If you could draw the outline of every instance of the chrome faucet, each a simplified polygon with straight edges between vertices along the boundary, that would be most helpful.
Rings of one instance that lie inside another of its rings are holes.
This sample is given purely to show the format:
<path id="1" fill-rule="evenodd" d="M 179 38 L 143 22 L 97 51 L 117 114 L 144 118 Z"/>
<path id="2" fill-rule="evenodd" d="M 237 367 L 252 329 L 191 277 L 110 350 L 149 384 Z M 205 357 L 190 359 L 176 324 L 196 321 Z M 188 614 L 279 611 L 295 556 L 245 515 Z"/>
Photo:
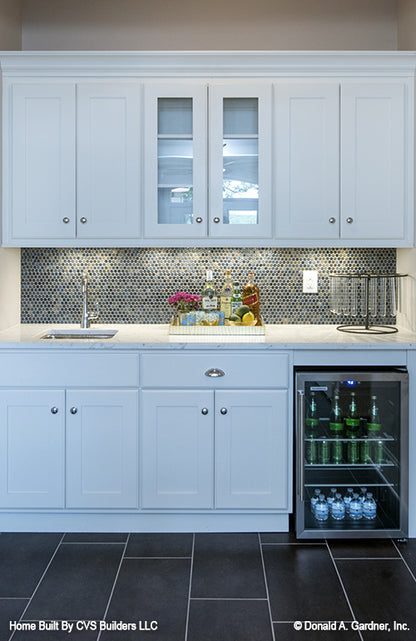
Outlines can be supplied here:
<path id="1" fill-rule="evenodd" d="M 83 300 L 82 315 L 81 324 L 81 328 L 85 329 L 90 327 L 90 322 L 98 319 L 99 313 L 99 307 L 97 302 L 96 307 L 96 313 L 88 312 L 88 278 L 85 272 L 82 274 L 81 289 Z"/>

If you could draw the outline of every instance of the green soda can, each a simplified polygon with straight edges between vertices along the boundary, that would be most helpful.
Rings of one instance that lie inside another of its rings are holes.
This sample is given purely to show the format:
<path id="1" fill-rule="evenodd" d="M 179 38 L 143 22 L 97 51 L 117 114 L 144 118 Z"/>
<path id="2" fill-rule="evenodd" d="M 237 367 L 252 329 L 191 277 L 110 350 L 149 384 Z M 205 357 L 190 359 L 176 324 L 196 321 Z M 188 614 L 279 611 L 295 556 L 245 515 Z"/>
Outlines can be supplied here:
<path id="1" fill-rule="evenodd" d="M 333 442 L 332 447 L 332 462 L 336 464 L 338 464 L 342 463 L 343 457 L 343 444 L 342 440 L 337 440 Z"/>
<path id="2" fill-rule="evenodd" d="M 383 443 L 380 439 L 374 443 L 374 463 L 377 464 L 382 464 L 383 462 Z"/>
<path id="3" fill-rule="evenodd" d="M 323 464 L 329 464 L 330 462 L 330 444 L 327 440 L 323 440 L 321 444 L 321 451 L 320 462 Z"/>
<path id="4" fill-rule="evenodd" d="M 361 463 L 366 464 L 371 463 L 371 456 L 370 447 L 371 443 L 369 442 L 368 437 L 364 436 L 364 438 L 363 442 L 362 440 L 360 446 L 360 451 Z"/>
<path id="5" fill-rule="evenodd" d="M 356 438 L 351 438 L 351 439 L 348 443 L 347 449 L 348 457 L 348 463 L 353 464 L 358 464 L 360 461 L 359 444 L 360 443 L 354 439 Z"/>

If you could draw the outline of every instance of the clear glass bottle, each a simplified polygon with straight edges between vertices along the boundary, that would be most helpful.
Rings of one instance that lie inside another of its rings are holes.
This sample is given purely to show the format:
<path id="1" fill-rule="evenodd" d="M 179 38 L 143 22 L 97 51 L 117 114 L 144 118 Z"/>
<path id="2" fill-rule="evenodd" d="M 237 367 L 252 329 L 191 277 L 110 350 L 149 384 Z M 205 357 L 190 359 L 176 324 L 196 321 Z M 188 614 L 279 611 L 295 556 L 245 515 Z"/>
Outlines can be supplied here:
<path id="1" fill-rule="evenodd" d="M 341 520 L 345 518 L 345 505 L 340 493 L 337 492 L 331 505 L 331 515 L 333 519 L 337 520 Z"/>
<path id="2" fill-rule="evenodd" d="M 220 311 L 224 311 L 225 319 L 229 319 L 232 312 L 231 310 L 232 304 L 233 286 L 231 280 L 231 271 L 227 269 L 225 272 L 225 279 L 224 284 L 221 291 L 220 298 Z"/>
<path id="3" fill-rule="evenodd" d="M 317 442 L 316 440 L 318 435 L 319 419 L 317 405 L 314 390 L 310 394 L 310 402 L 306 409 L 305 426 L 305 433 L 307 440 L 305 442 L 305 450 L 306 459 L 309 464 L 314 464 L 318 463 L 318 455 Z"/>
<path id="4" fill-rule="evenodd" d="M 318 488 L 316 488 L 312 497 L 311 498 L 311 512 L 314 514 L 315 509 L 316 505 L 317 502 L 321 493 L 321 490 Z"/>
<path id="5" fill-rule="evenodd" d="M 248 274 L 248 282 L 244 287 L 242 292 L 243 304 L 248 306 L 253 314 L 256 320 L 256 325 L 261 325 L 260 314 L 260 295 L 258 286 L 254 282 L 254 274 L 251 270 Z"/>
<path id="6" fill-rule="evenodd" d="M 351 499 L 352 501 L 353 493 L 353 488 L 347 488 L 347 491 L 344 497 L 344 501 L 346 514 L 349 514 L 349 510 Z"/>
<path id="7" fill-rule="evenodd" d="M 330 493 L 330 494 L 327 500 L 330 506 L 331 506 L 334 500 L 337 493 L 337 489 L 335 488 L 331 488 Z"/>
<path id="8" fill-rule="evenodd" d="M 347 455 L 348 463 L 353 464 L 358 464 L 360 460 L 359 442 L 356 438 L 359 436 L 360 420 L 358 408 L 355 396 L 355 392 L 351 392 L 351 398 L 348 410 L 348 413 L 345 420 L 346 428 L 346 435 L 348 439 L 350 439 L 347 445 Z"/>
<path id="9" fill-rule="evenodd" d="M 242 300 L 242 296 L 240 290 L 240 286 L 239 282 L 234 282 L 233 285 L 233 293 L 231 299 L 231 314 L 235 314 L 236 310 L 243 304 Z"/>
<path id="10" fill-rule="evenodd" d="M 213 281 L 212 271 L 207 269 L 206 274 L 206 280 L 201 296 L 202 306 L 202 310 L 206 312 L 217 311 L 218 307 L 218 300 L 215 288 Z"/>
<path id="11" fill-rule="evenodd" d="M 376 438 L 380 435 L 381 429 L 381 424 L 379 408 L 378 408 L 376 395 L 372 395 L 370 404 L 368 412 L 367 425 L 367 431 L 368 435 L 372 438 Z"/>
<path id="12" fill-rule="evenodd" d="M 331 409 L 329 426 L 331 438 L 338 440 L 332 442 L 332 462 L 336 464 L 342 463 L 343 457 L 343 443 L 342 439 L 344 436 L 344 421 L 339 401 L 339 394 L 335 393 Z"/>
<path id="13" fill-rule="evenodd" d="M 349 513 L 350 518 L 353 520 L 360 520 L 362 517 L 363 510 L 362 503 L 358 495 L 358 493 L 353 493 L 353 496 L 350 502 Z"/>

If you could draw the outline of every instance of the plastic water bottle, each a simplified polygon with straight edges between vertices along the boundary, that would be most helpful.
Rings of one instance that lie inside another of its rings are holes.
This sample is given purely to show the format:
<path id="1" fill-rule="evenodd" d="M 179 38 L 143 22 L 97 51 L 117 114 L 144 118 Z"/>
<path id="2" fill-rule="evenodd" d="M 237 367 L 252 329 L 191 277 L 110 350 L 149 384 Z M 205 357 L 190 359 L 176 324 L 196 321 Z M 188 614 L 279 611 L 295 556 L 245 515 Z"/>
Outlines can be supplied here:
<path id="1" fill-rule="evenodd" d="M 336 492 L 337 494 L 337 489 L 335 488 L 331 488 L 330 492 L 331 492 L 330 496 L 328 497 L 327 501 L 329 505 L 329 508 L 331 508 L 331 506 L 335 498 Z"/>
<path id="2" fill-rule="evenodd" d="M 376 509 L 377 511 L 376 503 L 371 492 L 368 492 L 366 497 L 363 503 L 363 518 L 371 520 L 376 518 Z"/>
<path id="3" fill-rule="evenodd" d="M 329 511 L 329 509 L 327 501 L 324 495 L 320 494 L 319 498 L 315 506 L 315 518 L 320 521 L 324 521 L 328 519 Z"/>
<path id="4" fill-rule="evenodd" d="M 313 515 L 315 511 L 315 507 L 321 493 L 321 491 L 318 487 L 314 490 L 314 494 L 311 498 L 311 511 Z"/>
<path id="5" fill-rule="evenodd" d="M 363 510 L 363 505 L 358 495 L 358 493 L 353 493 L 353 496 L 350 502 L 349 513 L 350 518 L 354 520 L 359 520 L 362 518 Z"/>
<path id="6" fill-rule="evenodd" d="M 343 501 L 340 493 L 336 493 L 335 497 L 331 505 L 331 514 L 332 518 L 336 520 L 340 520 L 344 519 L 345 515 L 345 505 Z"/>
<path id="7" fill-rule="evenodd" d="M 359 497 L 361 502 L 363 503 L 367 495 L 367 488 L 365 487 L 361 487 L 360 489 L 360 493 Z"/>
<path id="8" fill-rule="evenodd" d="M 349 513 L 350 503 L 352 499 L 353 495 L 353 489 L 351 488 L 347 488 L 347 491 L 344 497 L 345 511 L 348 516 Z"/>

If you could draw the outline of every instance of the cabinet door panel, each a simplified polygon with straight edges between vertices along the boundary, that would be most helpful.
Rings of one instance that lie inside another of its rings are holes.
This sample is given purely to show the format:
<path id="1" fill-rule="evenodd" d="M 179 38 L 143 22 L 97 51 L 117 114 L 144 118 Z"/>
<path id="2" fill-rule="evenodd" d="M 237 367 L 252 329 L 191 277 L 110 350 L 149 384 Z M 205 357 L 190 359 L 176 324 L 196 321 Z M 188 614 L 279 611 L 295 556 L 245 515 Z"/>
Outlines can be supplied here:
<path id="1" fill-rule="evenodd" d="M 6 203 L 6 211 L 10 209 L 10 234 L 13 239 L 31 239 L 70 238 L 74 236 L 75 226 L 75 89 L 73 85 L 47 84 L 17 84 L 12 87 L 11 100 L 11 116 L 12 120 L 10 146 L 11 169 L 10 186 L 10 202 Z"/>
<path id="2" fill-rule="evenodd" d="M 276 202 L 276 234 L 278 238 L 330 239 L 339 236 L 339 84 L 277 84 L 275 88 L 275 132 L 276 174 L 275 186 Z"/>
<path id="3" fill-rule="evenodd" d="M 63 391 L 27 390 L 1 390 L 0 395 L 0 507 L 28 508 L 63 507 L 64 503 L 64 442 L 65 396 Z"/>
<path id="4" fill-rule="evenodd" d="M 132 390 L 73 390 L 67 393 L 67 423 L 66 444 L 67 466 L 67 507 L 137 508 L 138 484 L 138 473 L 137 469 L 138 451 L 137 439 L 138 427 L 137 392 Z"/>
<path id="5" fill-rule="evenodd" d="M 390 246 L 393 240 L 403 240 L 407 236 L 405 190 L 407 172 L 405 112 L 405 89 L 404 85 L 387 83 L 369 84 L 359 84 L 343 85 L 341 92 L 341 112 L 342 116 L 341 143 L 342 156 L 341 233 L 343 238 L 350 239 L 386 240 Z"/>
<path id="6" fill-rule="evenodd" d="M 140 124 L 140 85 L 127 83 L 109 84 L 79 85 L 77 89 L 77 237 L 82 238 L 122 238 L 139 236 Z"/>
<path id="7" fill-rule="evenodd" d="M 205 85 L 200 83 L 148 84 L 145 88 L 144 117 L 145 127 L 144 138 L 145 160 L 144 170 L 145 218 L 145 237 L 188 238 L 197 238 L 207 234 L 206 208 L 207 198 L 206 190 L 207 142 L 207 131 L 206 110 L 207 90 Z"/>
<path id="8" fill-rule="evenodd" d="M 147 508 L 212 508 L 213 501 L 213 391 L 148 390 L 142 392 L 142 458 L 141 462 L 142 476 L 142 507 Z M 202 414 L 203 407 L 207 409 L 208 413 Z"/>
<path id="9" fill-rule="evenodd" d="M 288 443 L 288 391 L 257 391 L 251 390 L 242 392 L 222 391 L 216 392 L 215 411 L 216 430 L 215 445 L 216 483 L 216 500 L 215 504 L 217 508 L 263 508 L 288 509 L 289 488 L 288 483 L 289 458 Z"/>
<path id="10" fill-rule="evenodd" d="M 209 196 L 210 207 L 209 222 L 209 234 L 214 237 L 253 238 L 271 238 L 271 85 L 258 83 L 243 84 L 209 85 L 209 142 L 210 163 Z"/>

